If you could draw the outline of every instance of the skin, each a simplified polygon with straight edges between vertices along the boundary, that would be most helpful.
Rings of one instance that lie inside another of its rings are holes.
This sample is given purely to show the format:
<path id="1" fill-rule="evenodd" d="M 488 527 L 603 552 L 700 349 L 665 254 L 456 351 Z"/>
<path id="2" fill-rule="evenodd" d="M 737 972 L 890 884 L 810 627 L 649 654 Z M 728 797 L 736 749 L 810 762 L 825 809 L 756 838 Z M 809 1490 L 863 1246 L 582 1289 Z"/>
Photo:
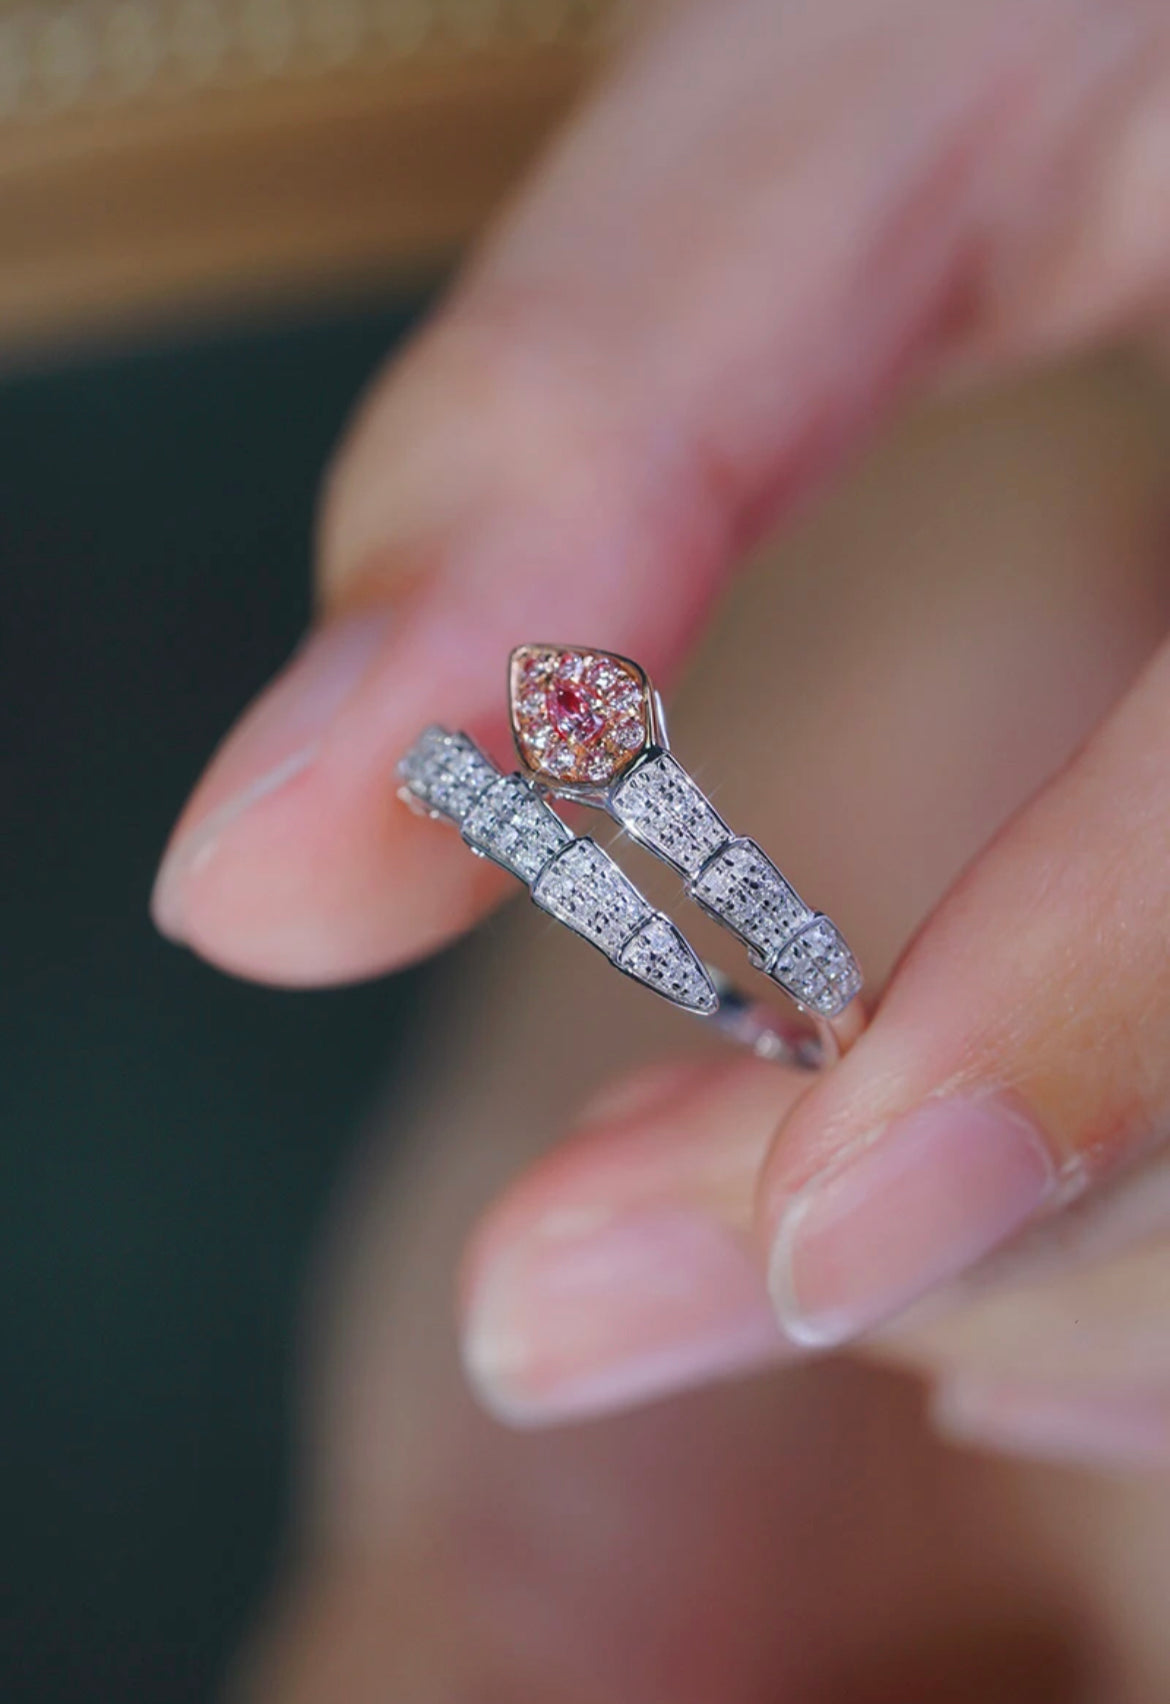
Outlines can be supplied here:
<path id="1" fill-rule="evenodd" d="M 734 1056 L 636 988 L 521 902 L 438 973 L 416 1037 L 417 1080 L 397 1085 L 365 1137 L 310 1279 L 309 1331 L 300 1347 L 302 1433 L 292 1554 L 239 1683 L 248 1699 L 494 1698 L 772 1701 L 1105 1698 L 1158 1702 L 1170 1681 L 1163 1603 L 1169 1560 L 1166 1488 L 1128 1466 L 1104 1476 L 1015 1467 L 932 1440 L 919 1388 L 875 1367 L 876 1355 L 908 1357 L 907 1326 L 868 1341 L 865 1362 L 802 1356 L 774 1336 L 775 1369 L 581 1424 L 501 1426 L 477 1407 L 455 1350 L 453 1274 L 470 1227 L 499 1189 L 543 1154 L 482 1233 L 516 1252 L 546 1198 L 562 1233 L 638 1203 L 692 1204 L 733 1226 L 750 1222 L 753 1157 L 766 1149 L 778 1099 L 802 1084 L 762 1068 L 745 1081 Z M 672 706 L 677 746 L 702 773 L 719 776 L 721 803 L 805 878 L 831 884 L 875 978 L 968 853 L 1066 753 L 1151 644 L 1149 609 L 1163 570 L 1158 530 L 1137 528 L 1122 550 L 1116 518 L 1157 514 L 1170 421 L 1157 389 L 1127 363 L 1108 362 L 913 422 L 743 579 Z M 618 1309 L 599 1284 L 526 1290 L 550 1325 L 561 1372 L 591 1340 L 620 1371 L 676 1270 L 638 1291 L 626 1251 Z M 828 645 L 864 679 L 866 714 L 833 714 L 840 678 L 816 666 Z M 774 633 L 799 633 L 794 666 L 767 675 Z M 994 666 L 959 671 L 972 644 L 987 645 Z M 723 1111 L 723 1141 L 704 1138 L 714 1096 Z M 770 678 L 770 716 L 753 714 L 759 679 Z M 819 776 L 816 811 L 792 808 Z M 737 729 L 737 761 L 725 763 L 726 727 Z M 602 1081 L 641 1058 L 632 1080 Z M 1120 1320 L 1143 1298 L 1117 1297 Z M 1075 680 L 1054 711 L 1054 683 Z M 872 833 L 849 832 L 860 808 Z M 952 1302 L 947 1334 L 963 1329 Z"/>
<path id="2" fill-rule="evenodd" d="M 1161 9 L 1135 0 L 995 0 L 979 8 L 861 0 L 819 7 L 727 0 L 667 8 L 646 23 L 428 329 L 372 390 L 330 475 L 321 531 L 321 623 L 309 646 L 224 743 L 179 821 L 155 894 L 159 925 L 226 968 L 275 982 L 314 984 L 382 971 L 426 953 L 480 916 L 502 888 L 461 846 L 394 809 L 385 776 L 426 720 L 464 726 L 502 756 L 501 660 L 513 643 L 544 635 L 603 642 L 669 681 L 748 546 L 824 484 L 911 392 L 970 385 L 1125 332 L 1158 344 L 1170 270 L 1170 39 Z M 1039 691 L 1028 722 L 1000 725 L 997 763 L 928 678 L 936 631 L 923 620 L 915 707 L 946 734 L 920 820 L 959 822 L 945 856 L 893 832 L 897 775 L 878 733 L 904 727 L 898 680 L 865 681 L 866 650 L 827 639 L 822 654 L 857 658 L 817 717 L 798 702 L 795 725 L 819 755 L 841 716 L 854 719 L 852 810 L 809 870 L 853 935 L 874 867 L 839 850 L 850 835 L 921 860 L 900 907 L 873 922 L 869 965 L 896 962 L 866 1035 L 841 1066 L 815 1085 L 719 1060 L 636 1087 L 633 1112 L 592 1114 L 571 1144 L 515 1185 L 481 1225 L 464 1272 L 465 1355 L 495 1411 L 526 1424 L 602 1410 L 804 1351 L 811 1284 L 842 1285 L 839 1255 L 801 1253 L 793 1228 L 840 1217 L 843 1178 L 867 1212 L 842 1243 L 852 1311 L 832 1336 L 913 1364 L 934 1380 L 940 1424 L 998 1445 L 1155 1463 L 1170 1452 L 1164 1131 L 1170 1089 L 1167 842 L 1170 673 L 1152 483 L 1099 521 L 1092 566 L 1050 586 L 1015 693 Z M 626 1227 L 651 1195 L 674 1273 L 708 1309 L 711 1238 L 730 1239 L 759 1288 L 719 1277 L 728 1311 L 689 1334 L 686 1363 L 645 1352 L 631 1383 L 627 1334 L 642 1293 L 617 1286 L 590 1307 L 589 1383 L 534 1367 L 531 1347 L 558 1335 L 557 1297 L 516 1264 L 540 1227 L 600 1210 Z M 966 709 L 1000 715 L 1026 598 L 978 656 L 989 686 Z M 882 1232 L 882 1208 L 910 1188 L 914 1239 Z M 898 582 L 857 578 L 876 625 Z M 772 714 L 765 668 L 752 675 L 756 717 Z M 783 1329 L 766 1336 L 768 1293 Z"/>

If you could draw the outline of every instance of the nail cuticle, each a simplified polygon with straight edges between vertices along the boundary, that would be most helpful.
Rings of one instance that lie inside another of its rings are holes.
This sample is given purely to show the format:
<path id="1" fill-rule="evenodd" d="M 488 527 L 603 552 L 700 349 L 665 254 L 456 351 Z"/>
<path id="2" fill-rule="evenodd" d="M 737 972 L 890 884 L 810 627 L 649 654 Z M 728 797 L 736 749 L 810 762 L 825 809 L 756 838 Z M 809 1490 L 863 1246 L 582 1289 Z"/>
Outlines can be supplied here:
<path id="1" fill-rule="evenodd" d="M 768 1268 L 769 1291 L 782 1327 L 791 1340 L 805 1348 L 831 1348 L 858 1337 L 970 1268 L 1042 1212 L 1056 1190 L 1057 1172 L 1051 1148 L 1033 1121 L 1009 1099 L 988 1096 L 932 1099 L 886 1122 L 807 1182 L 785 1207 L 776 1230 Z"/>
<path id="2" fill-rule="evenodd" d="M 217 856 L 228 833 L 245 814 L 304 774 L 318 759 L 331 726 L 362 685 L 384 643 L 393 612 L 381 609 L 343 616 L 326 627 L 312 630 L 274 681 L 246 713 L 214 759 L 193 802 L 199 811 L 167 849 L 157 876 L 150 904 L 159 931 L 179 942 L 186 937 L 191 896 L 188 890 Z"/>

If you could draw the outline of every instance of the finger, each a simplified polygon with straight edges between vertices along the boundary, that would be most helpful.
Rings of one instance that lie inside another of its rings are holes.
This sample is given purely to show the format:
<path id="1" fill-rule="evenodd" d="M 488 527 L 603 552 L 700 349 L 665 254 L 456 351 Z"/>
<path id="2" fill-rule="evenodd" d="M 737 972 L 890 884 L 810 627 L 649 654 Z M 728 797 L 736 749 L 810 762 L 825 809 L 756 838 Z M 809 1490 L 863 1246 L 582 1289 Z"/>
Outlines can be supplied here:
<path id="1" fill-rule="evenodd" d="M 1164 945 L 1170 914 L 1166 859 L 1170 816 L 1170 649 L 1163 649 L 1126 700 L 1071 764 L 978 860 L 923 933 L 895 980 L 870 1031 L 838 1069 L 815 1088 L 787 1123 L 764 1171 L 759 1204 L 775 1305 L 790 1337 L 810 1345 L 839 1344 L 871 1329 L 980 1260 L 1002 1242 L 1163 1142 L 1170 1112 L 1170 977 Z"/>
<path id="2" fill-rule="evenodd" d="M 942 1384 L 933 1396 L 929 1415 L 938 1434 L 958 1444 L 1041 1461 L 1087 1465 L 1113 1471 L 1143 1472 L 1170 1466 L 1170 1391 L 1146 1386 L 1124 1391 L 985 1383 L 961 1378 Z"/>
<path id="3" fill-rule="evenodd" d="M 487 1215 L 472 1246 L 464 1273 L 463 1361 L 484 1405 L 511 1424 L 534 1424 L 622 1409 L 641 1400 L 767 1364 L 789 1353 L 776 1326 L 751 1240 L 753 1188 L 780 1105 L 792 1102 L 806 1086 L 802 1075 L 769 1065 L 705 1061 L 647 1068 L 612 1088 L 583 1115 L 576 1134 L 537 1167 Z M 720 1119 L 728 1139 L 713 1144 L 709 1130 Z"/>
<path id="4" fill-rule="evenodd" d="M 182 816 L 159 877 L 154 911 L 162 929 L 236 971 L 288 982 L 324 981 L 376 971 L 427 949 L 465 926 L 498 890 L 497 880 L 440 831 L 409 819 L 391 804 L 393 762 L 429 719 L 462 725 L 500 750 L 503 660 L 513 643 L 536 636 L 599 641 L 666 671 L 682 652 L 732 560 L 770 515 L 805 489 L 888 402 L 909 370 L 961 336 L 954 303 L 970 300 L 1000 216 L 1048 176 L 1118 73 L 1115 35 L 1058 7 L 939 8 L 915 5 L 780 9 L 767 0 L 735 0 L 735 5 L 674 7 L 657 36 L 631 55 L 582 119 L 467 282 L 369 402 L 332 477 L 322 533 L 322 627 L 221 749 Z"/>
<path id="5" fill-rule="evenodd" d="M 521 1417 L 531 1421 L 571 1412 L 576 1398 L 594 1412 L 611 1400 L 626 1404 L 681 1384 L 676 1345 L 686 1344 L 685 1382 L 697 1383 L 729 1370 L 728 1353 L 758 1319 L 758 1291 L 722 1285 L 718 1263 L 691 1258 L 691 1248 L 726 1245 L 722 1203 L 749 1198 L 771 1115 L 791 1096 L 790 1078 L 724 1061 L 707 1078 L 691 1065 L 677 1086 L 668 1074 L 640 1079 L 634 1102 L 589 1118 L 590 1138 L 575 1142 L 570 1163 L 544 1162 L 535 1189 L 523 1183 L 492 1221 L 471 1266 L 464 1355 L 489 1405 L 503 1415 L 518 1407 L 516 1391 L 493 1391 L 492 1364 L 503 1359 L 529 1380 Z M 956 579 L 952 607 L 936 611 L 937 631 L 918 639 L 940 697 L 923 676 L 912 702 L 933 704 L 923 723 L 951 761 L 929 798 L 880 762 L 897 743 L 878 736 L 872 812 L 856 825 L 856 870 L 838 869 L 838 880 L 862 908 L 853 921 L 864 929 L 865 904 L 879 907 L 863 957 L 876 966 L 907 921 L 875 923 L 892 875 L 921 852 L 927 804 L 945 819 L 964 808 L 1003 699 L 1022 703 L 1034 647 L 1046 641 L 1052 705 L 1065 705 L 1061 734 L 1033 717 L 1012 746 L 1018 772 L 1010 790 L 992 804 L 987 796 L 970 824 L 971 848 L 1075 746 L 1149 653 L 1149 630 L 1161 620 L 1156 561 L 1128 573 L 1102 550 L 1091 596 L 1062 610 L 1063 641 L 1039 618 L 1036 598 L 1020 589 L 1018 607 L 998 610 L 992 628 L 1011 633 L 1019 655 L 983 672 L 984 692 L 956 709 L 950 680 L 961 650 L 938 672 L 961 611 L 971 625 L 971 596 Z M 1075 1388 L 1133 1389 L 1141 1377 L 1162 1378 L 1170 1368 L 1158 1322 L 1164 1279 L 1120 1256 L 1166 1224 L 1166 1188 L 1156 1189 L 1148 1164 L 1127 1188 L 1099 1192 L 1061 1223 L 1059 1242 L 1017 1256 L 962 1294 L 961 1319 L 953 1306 L 882 1342 L 883 1351 L 948 1379 L 959 1373 L 1002 1385 L 1029 1377 Z M 567 1377 L 534 1402 L 531 1374 L 549 1347 L 576 1346 L 572 1318 L 577 1307 L 586 1315 L 591 1375 L 577 1393 Z M 514 1257 L 509 1238 L 539 1251 L 543 1219 L 575 1230 L 567 1258 L 590 1282 L 580 1289 L 544 1281 L 540 1261 Z M 676 1240 L 669 1255 L 654 1240 L 656 1225 L 703 1211 L 707 1195 L 691 1185 L 696 1170 L 720 1183 L 711 1239 Z M 627 1248 L 639 1231 L 638 1202 L 654 1202 L 643 1249 L 624 1253 L 626 1282 L 605 1255 L 605 1228 L 615 1221 Z M 907 919 L 938 890 L 963 854 L 961 843 L 924 868 Z M 1087 510 L 1074 523 L 1056 500 L 1048 521 L 1056 550 L 1069 532 L 1097 536 Z M 805 851 L 814 869 L 841 840 L 828 803 L 815 819 L 824 843 Z M 878 691 L 869 707 L 877 728 L 898 726 Z M 792 791 L 782 768 L 763 795 L 781 801 Z M 914 659 L 887 658 L 896 681 L 913 677 Z M 848 766 L 847 752 L 830 747 L 825 755 L 829 771 Z M 1121 505 L 1140 513 L 1157 487 Z M 666 1286 L 672 1306 L 656 1312 L 654 1298 Z M 506 1339 L 506 1357 L 489 1342 L 492 1335 Z M 890 1232 L 895 1245 L 908 1234 L 901 1223 Z M 880 865 L 873 864 L 872 844 L 886 848 Z M 1037 424 L 1037 441 L 1050 442 L 1048 426 Z M 1069 1291 L 1069 1262 L 1077 1267 L 1078 1283 Z M 971 592 L 981 581 L 973 563 Z"/>
<path id="6" fill-rule="evenodd" d="M 932 1418 L 943 1435 L 1010 1453 L 1137 1469 L 1170 1459 L 1170 1334 L 1166 1304 L 1170 1291 L 1170 1156 L 1164 1148 L 1155 1159 L 1132 1168 L 1106 1189 L 1092 1191 L 1055 1222 L 951 1288 L 945 1308 L 919 1308 L 880 1336 L 882 1351 L 928 1372 L 934 1386 Z"/>

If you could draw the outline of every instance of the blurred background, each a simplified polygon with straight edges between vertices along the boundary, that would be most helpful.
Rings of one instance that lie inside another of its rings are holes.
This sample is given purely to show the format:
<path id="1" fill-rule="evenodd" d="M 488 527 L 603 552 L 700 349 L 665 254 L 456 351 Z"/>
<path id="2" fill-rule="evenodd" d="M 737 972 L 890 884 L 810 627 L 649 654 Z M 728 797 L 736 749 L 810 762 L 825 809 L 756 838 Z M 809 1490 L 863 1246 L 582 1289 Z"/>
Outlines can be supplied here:
<path id="1" fill-rule="evenodd" d="M 293 995 L 237 985 L 157 939 L 146 920 L 148 887 L 167 829 L 214 741 L 295 643 L 307 616 L 312 508 L 321 467 L 360 386 L 414 318 L 571 100 L 606 33 L 599 0 L 0 0 L 0 664 L 5 821 L 0 839 L 4 1021 L 0 1036 L 4 1604 L 0 1692 L 6 1704 L 174 1703 L 207 1697 L 270 1577 L 286 1500 L 296 1315 L 308 1249 L 361 1117 L 406 1044 L 421 982 L 416 973 L 350 991 Z"/>
<path id="2" fill-rule="evenodd" d="M 492 1637 L 537 1601 L 558 1660 L 576 1637 L 591 1683 L 653 1597 L 660 1555 L 713 1554 L 737 1606 L 719 1633 L 761 1666 L 758 1695 L 877 1704 L 1156 1704 L 1167 1695 L 1170 1504 L 1164 1487 L 1009 1467 L 932 1441 L 911 1379 L 832 1361 L 589 1428 L 509 1434 L 475 1410 L 456 1362 L 450 1288 L 459 1248 L 481 1202 L 554 1137 L 605 1067 L 681 1041 L 673 1019 L 520 906 L 453 960 L 352 989 L 293 994 L 238 984 L 157 938 L 145 909 L 162 842 L 213 744 L 297 642 L 308 616 L 314 500 L 325 461 L 362 386 L 422 314 L 605 54 L 621 0 L 0 0 L 0 753 L 6 806 L 0 838 L 0 1382 L 2 1469 L 0 1704 L 180 1704 L 208 1698 L 254 1627 L 263 1699 L 416 1704 L 423 1696 L 544 1697 L 544 1684 L 441 1691 L 460 1631 L 445 1557 L 394 1544 L 419 1507 L 457 1554 L 470 1530 L 488 1585 Z M 873 978 L 988 829 L 1066 755 L 1068 681 L 1090 720 L 1102 656 L 1120 676 L 1162 627 L 1170 387 L 1146 359 L 1108 351 L 995 391 L 913 411 L 739 579 L 677 702 L 679 744 L 714 772 L 726 727 L 745 728 L 782 782 L 760 788 L 750 756 L 725 778 L 728 811 L 875 933 L 857 942 Z M 709 1580 L 698 1567 L 661 1626 L 665 1695 L 720 1704 L 701 1667 Z M 305 1582 L 285 1533 L 295 1499 L 361 1558 L 337 1589 L 329 1547 Z M 417 1684 L 396 1684 L 395 1652 L 418 1643 Z M 565 1038 L 587 1009 L 593 1054 Z M 426 1038 L 432 988 L 446 1034 Z M 776 635 L 802 635 L 775 671 Z M 818 813 L 787 810 L 817 788 Z"/>

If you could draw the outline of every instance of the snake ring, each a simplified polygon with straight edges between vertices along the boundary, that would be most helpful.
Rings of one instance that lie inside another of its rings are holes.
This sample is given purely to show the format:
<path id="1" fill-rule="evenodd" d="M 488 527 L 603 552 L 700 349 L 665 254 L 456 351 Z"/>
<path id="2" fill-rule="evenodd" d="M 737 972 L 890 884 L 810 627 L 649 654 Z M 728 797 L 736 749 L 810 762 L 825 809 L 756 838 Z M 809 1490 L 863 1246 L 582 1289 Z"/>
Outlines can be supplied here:
<path id="1" fill-rule="evenodd" d="M 713 1021 L 720 1030 L 762 1055 L 814 1067 L 827 1064 L 851 1044 L 863 1025 L 858 964 L 833 922 L 807 906 L 755 841 L 734 834 L 670 750 L 661 701 L 639 664 L 596 648 L 527 644 L 513 651 L 508 668 L 511 723 L 524 772 L 504 776 L 465 734 L 427 728 L 399 765 L 403 798 L 417 810 L 453 823 L 474 852 L 494 860 L 526 883 L 536 905 L 599 948 L 613 965 L 681 1008 Z M 802 1025 L 735 989 L 722 974 L 702 962 L 671 919 L 651 906 L 609 854 L 589 837 L 576 837 L 548 801 L 559 798 L 598 807 L 680 874 L 688 897 L 745 943 L 751 963 L 789 996 L 808 1021 Z"/>

